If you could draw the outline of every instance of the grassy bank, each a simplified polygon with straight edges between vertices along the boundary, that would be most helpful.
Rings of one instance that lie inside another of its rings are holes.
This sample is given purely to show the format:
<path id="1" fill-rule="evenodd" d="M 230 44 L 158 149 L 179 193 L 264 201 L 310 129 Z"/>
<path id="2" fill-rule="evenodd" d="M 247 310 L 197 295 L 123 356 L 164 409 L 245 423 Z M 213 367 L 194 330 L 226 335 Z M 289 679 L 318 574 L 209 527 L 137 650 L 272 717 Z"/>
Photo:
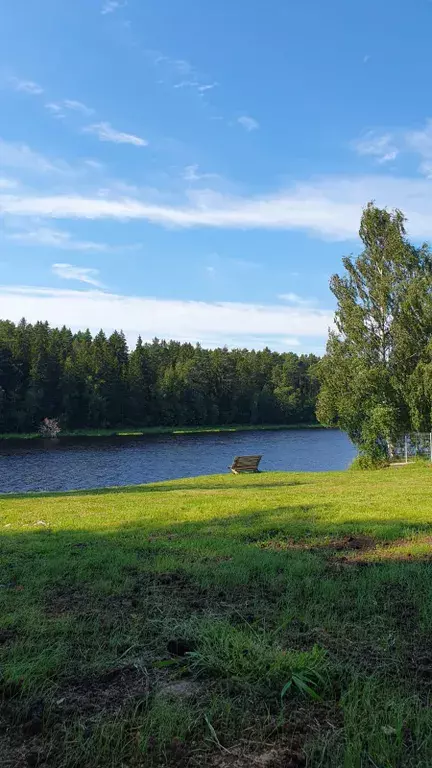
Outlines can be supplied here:
<path id="1" fill-rule="evenodd" d="M 368 766 L 422 768 L 432 765 L 432 713 L 430 698 L 432 671 L 432 488 L 430 468 L 421 465 L 370 472 L 219 476 L 122 489 L 0 498 L 0 647 L 2 664 L 0 722 L 0 762 L 1 766 L 48 765 L 54 768 L 139 766 L 286 767 L 362 768 Z"/>
<path id="2" fill-rule="evenodd" d="M 105 437 L 128 436 L 157 435 L 171 434 L 176 435 L 252 431 L 258 430 L 273 431 L 299 429 L 323 429 L 322 425 L 315 423 L 309 424 L 271 425 L 239 425 L 205 426 L 195 427 L 191 426 L 169 427 L 164 426 L 156 427 L 140 427 L 142 428 L 127 427 L 116 429 L 100 429 L 64 430 L 59 435 L 60 439 L 63 437 L 71 438 L 76 437 Z M 36 432 L 29 433 L 0 433 L 0 440 L 21 440 L 42 439 L 40 433 Z"/>

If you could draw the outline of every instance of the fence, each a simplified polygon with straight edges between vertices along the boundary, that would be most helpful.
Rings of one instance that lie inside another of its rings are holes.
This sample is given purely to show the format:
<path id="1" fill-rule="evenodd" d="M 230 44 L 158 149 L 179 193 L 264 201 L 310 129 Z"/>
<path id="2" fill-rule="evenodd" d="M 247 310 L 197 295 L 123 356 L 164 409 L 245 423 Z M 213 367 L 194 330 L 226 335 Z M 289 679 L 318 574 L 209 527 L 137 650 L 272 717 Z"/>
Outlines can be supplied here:
<path id="1" fill-rule="evenodd" d="M 394 460 L 398 460 L 408 464 L 410 459 L 421 457 L 426 457 L 432 464 L 432 433 L 412 433 L 406 435 L 389 447 L 389 451 L 390 457 Z"/>

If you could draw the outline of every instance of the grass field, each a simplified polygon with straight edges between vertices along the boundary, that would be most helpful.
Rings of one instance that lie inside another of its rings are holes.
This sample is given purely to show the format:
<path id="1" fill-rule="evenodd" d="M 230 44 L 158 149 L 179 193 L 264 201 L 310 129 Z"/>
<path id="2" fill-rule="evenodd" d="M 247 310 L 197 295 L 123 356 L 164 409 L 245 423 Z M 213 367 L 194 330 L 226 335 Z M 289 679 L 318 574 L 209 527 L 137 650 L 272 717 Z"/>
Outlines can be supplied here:
<path id="1" fill-rule="evenodd" d="M 40 764 L 57 768 L 127 768 L 161 766 L 299 768 L 303 766 L 338 768 L 424 768 L 432 766 L 432 470 L 415 465 L 372 472 L 296 474 L 271 473 L 253 476 L 217 476 L 123 489 L 0 498 L 0 642 L 1 664 L 0 764 L 5 768 Z"/>
<path id="2" fill-rule="evenodd" d="M 316 423 L 304 424 L 274 425 L 234 425 L 190 426 L 129 427 L 100 429 L 62 430 L 59 437 L 107 437 L 126 436 L 159 435 L 170 434 L 174 435 L 215 433 L 228 432 L 238 432 L 262 430 L 267 431 L 274 431 L 298 429 L 325 429 L 322 425 Z M 24 440 L 43 439 L 39 432 L 32 432 L 28 433 L 0 433 L 0 440 Z"/>

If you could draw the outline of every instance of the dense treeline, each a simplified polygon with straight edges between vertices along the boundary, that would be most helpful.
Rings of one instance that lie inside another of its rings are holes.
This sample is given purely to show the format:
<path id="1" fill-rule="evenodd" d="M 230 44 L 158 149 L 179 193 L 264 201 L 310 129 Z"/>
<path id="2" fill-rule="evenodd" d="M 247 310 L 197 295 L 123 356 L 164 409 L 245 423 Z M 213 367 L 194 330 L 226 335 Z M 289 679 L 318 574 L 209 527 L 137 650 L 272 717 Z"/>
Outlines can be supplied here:
<path id="1" fill-rule="evenodd" d="M 187 343 L 155 341 L 144 344 L 139 337 L 135 350 L 129 351 L 124 334 L 116 331 L 108 337 L 101 331 L 93 338 L 89 331 L 73 333 L 67 328 L 50 328 L 46 321 L 30 325 L 24 319 L 17 325 L 9 321 L 0 321 L 0 431 L 12 433 L 36 430 L 45 417 L 58 419 L 63 429 L 115 427 L 127 425 L 143 426 L 305 423 L 314 421 L 318 385 L 311 371 L 318 358 L 312 355 L 281 354 L 266 349 L 257 352 L 244 349 L 221 349 L 209 350 Z"/>

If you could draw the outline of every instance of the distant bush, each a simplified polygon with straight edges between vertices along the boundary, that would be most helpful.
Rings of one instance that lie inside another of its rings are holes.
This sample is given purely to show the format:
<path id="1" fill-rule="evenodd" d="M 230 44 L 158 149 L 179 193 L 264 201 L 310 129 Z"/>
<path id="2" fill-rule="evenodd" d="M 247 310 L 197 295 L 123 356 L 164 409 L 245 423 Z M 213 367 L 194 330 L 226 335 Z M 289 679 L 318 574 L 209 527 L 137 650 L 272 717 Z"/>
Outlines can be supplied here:
<path id="1" fill-rule="evenodd" d="M 386 457 L 382 456 L 371 456 L 363 454 L 359 454 L 353 461 L 350 467 L 351 470 L 375 470 L 384 468 L 389 466 L 389 461 Z"/>
<path id="2" fill-rule="evenodd" d="M 56 438 L 61 430 L 58 422 L 56 419 L 44 418 L 40 426 L 39 431 L 42 436 L 48 438 Z"/>

